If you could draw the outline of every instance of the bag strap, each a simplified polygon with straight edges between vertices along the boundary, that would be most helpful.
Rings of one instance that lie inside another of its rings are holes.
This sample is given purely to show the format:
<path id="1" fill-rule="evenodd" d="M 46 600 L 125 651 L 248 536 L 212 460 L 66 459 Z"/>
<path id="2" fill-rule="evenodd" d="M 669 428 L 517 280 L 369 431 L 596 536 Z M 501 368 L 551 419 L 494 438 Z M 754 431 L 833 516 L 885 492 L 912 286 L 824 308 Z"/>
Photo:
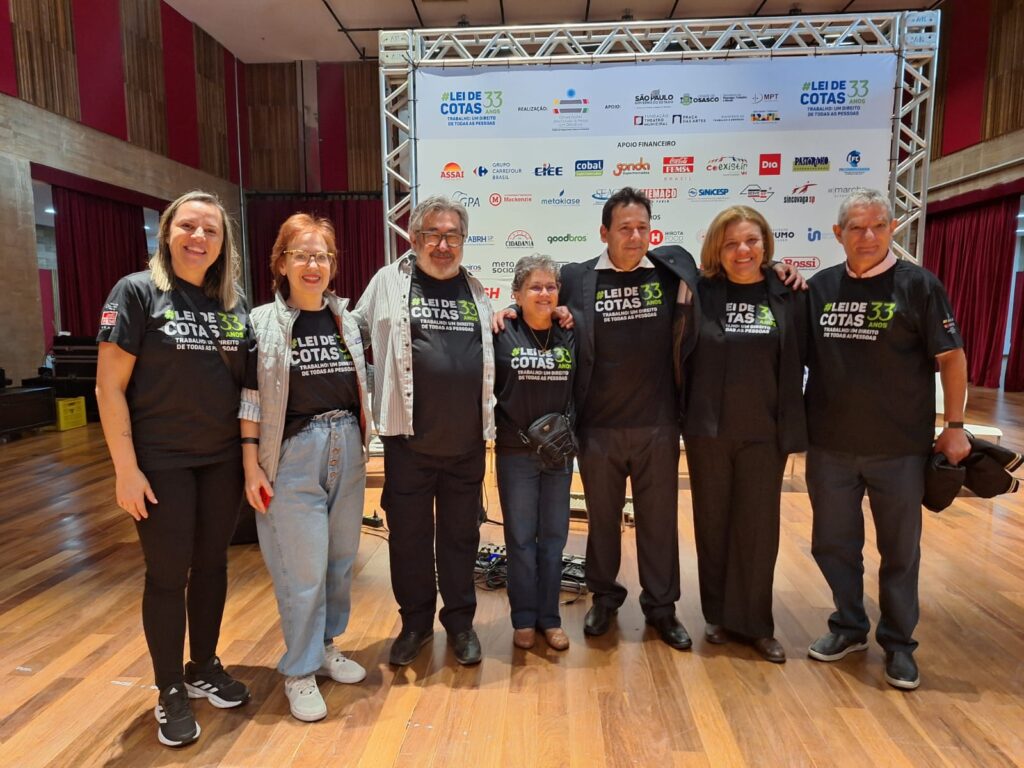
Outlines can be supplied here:
<path id="1" fill-rule="evenodd" d="M 240 383 L 236 379 L 230 360 L 216 335 L 210 335 L 223 362 L 226 367 L 233 382 L 237 384 Z M 186 291 L 179 289 L 176 285 L 175 289 L 185 301 L 191 311 L 195 314 L 197 319 L 202 315 Z"/>

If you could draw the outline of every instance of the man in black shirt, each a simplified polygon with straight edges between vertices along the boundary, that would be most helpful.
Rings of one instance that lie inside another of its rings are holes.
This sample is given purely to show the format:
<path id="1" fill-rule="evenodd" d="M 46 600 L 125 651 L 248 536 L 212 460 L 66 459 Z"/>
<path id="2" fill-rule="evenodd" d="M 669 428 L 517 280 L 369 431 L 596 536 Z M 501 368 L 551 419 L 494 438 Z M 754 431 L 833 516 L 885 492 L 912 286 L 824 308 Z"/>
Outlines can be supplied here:
<path id="1" fill-rule="evenodd" d="M 650 251 L 650 201 L 641 193 L 627 186 L 614 194 L 604 205 L 600 235 L 608 250 L 599 257 L 580 264 L 566 264 L 562 271 L 562 297 L 575 319 L 579 364 L 574 388 L 581 448 L 579 459 L 586 496 L 589 526 L 585 579 L 594 599 L 585 619 L 584 632 L 592 636 L 603 635 L 628 592 L 617 580 L 621 551 L 620 528 L 627 476 L 633 488 L 642 608 L 647 621 L 667 644 L 678 649 L 690 648 L 692 641 L 674 611 L 680 592 L 677 522 L 679 431 L 677 420 L 677 390 L 673 372 L 673 322 L 678 313 L 692 313 L 698 272 L 691 254 L 676 246 Z"/>
<path id="2" fill-rule="evenodd" d="M 829 619 L 829 631 L 809 646 L 808 655 L 820 661 L 837 661 L 852 652 L 865 650 L 869 623 L 863 604 L 863 495 L 868 493 L 880 556 L 878 641 L 885 651 L 885 679 L 899 689 L 913 689 L 919 685 L 919 673 L 912 654 L 918 644 L 911 636 L 919 618 L 918 585 L 924 470 L 929 451 L 941 452 L 955 465 L 971 450 L 962 425 L 968 373 L 963 346 L 944 288 L 933 274 L 907 261 L 897 260 L 888 247 L 896 225 L 887 197 L 875 190 L 857 190 L 842 203 L 834 233 L 846 252 L 846 263 L 822 271 L 809 280 L 812 340 L 806 398 L 810 444 L 807 459 L 807 483 L 813 510 L 812 552 L 833 593 L 836 610 Z M 934 368 L 937 360 L 943 385 L 947 423 L 934 445 Z"/>

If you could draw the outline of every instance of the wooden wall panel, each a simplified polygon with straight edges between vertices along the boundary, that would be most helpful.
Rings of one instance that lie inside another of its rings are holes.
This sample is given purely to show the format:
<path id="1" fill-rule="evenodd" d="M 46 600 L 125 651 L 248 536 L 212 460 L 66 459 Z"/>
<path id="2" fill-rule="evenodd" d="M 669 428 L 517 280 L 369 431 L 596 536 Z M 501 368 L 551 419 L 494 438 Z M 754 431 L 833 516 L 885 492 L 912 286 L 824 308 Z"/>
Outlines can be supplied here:
<path id="1" fill-rule="evenodd" d="M 360 62 L 345 65 L 345 93 L 347 124 L 348 175 L 349 191 L 379 192 L 382 188 L 380 133 L 380 109 L 378 68 L 376 63 Z"/>
<path id="2" fill-rule="evenodd" d="M 133 144 L 166 156 L 168 151 L 166 119 L 166 98 L 163 71 L 160 0 L 121 0 L 121 13 L 128 124 L 128 140 Z"/>
<path id="3" fill-rule="evenodd" d="M 949 36 L 952 32 L 949 13 L 942 13 L 940 21 L 940 36 L 938 58 L 932 95 L 933 103 L 933 116 L 930 143 L 930 159 L 934 160 L 941 157 L 942 138 L 946 100 L 945 96 L 948 79 Z"/>
<path id="4" fill-rule="evenodd" d="M 299 112 L 295 65 L 289 64 L 251 64 L 246 66 L 246 90 L 249 118 L 251 156 L 250 175 L 246 188 L 257 191 L 295 191 L 300 189 L 300 165 L 298 124 Z"/>
<path id="5" fill-rule="evenodd" d="M 28 102 L 63 116 L 76 120 L 80 119 L 76 64 L 71 9 L 71 0 L 11 0 L 11 11 L 19 95 Z"/>
<path id="6" fill-rule="evenodd" d="M 197 111 L 200 145 L 200 169 L 226 179 L 229 175 L 227 113 L 225 102 L 225 59 L 223 47 L 213 38 L 197 26 L 194 26 L 195 59 L 197 92 Z"/>
<path id="7" fill-rule="evenodd" d="M 1021 46 L 1024 39 L 1024 3 L 1019 0 L 991 0 L 991 22 L 985 102 L 985 111 L 982 134 L 983 141 L 1020 129 L 1024 127 L 1024 57 L 1021 53 Z"/>

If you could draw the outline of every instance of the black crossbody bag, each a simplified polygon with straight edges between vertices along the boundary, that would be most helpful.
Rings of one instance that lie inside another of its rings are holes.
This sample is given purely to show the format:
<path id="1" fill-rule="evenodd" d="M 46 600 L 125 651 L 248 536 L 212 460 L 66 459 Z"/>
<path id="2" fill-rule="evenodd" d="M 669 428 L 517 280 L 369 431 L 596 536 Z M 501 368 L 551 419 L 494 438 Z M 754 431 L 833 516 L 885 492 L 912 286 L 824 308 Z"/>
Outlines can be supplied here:
<path id="1" fill-rule="evenodd" d="M 518 433 L 523 443 L 539 456 L 546 467 L 553 469 L 563 469 L 570 466 L 578 450 L 578 443 L 567 414 L 559 413 L 549 413 L 540 417 L 530 424 L 525 431 L 519 428 Z"/>

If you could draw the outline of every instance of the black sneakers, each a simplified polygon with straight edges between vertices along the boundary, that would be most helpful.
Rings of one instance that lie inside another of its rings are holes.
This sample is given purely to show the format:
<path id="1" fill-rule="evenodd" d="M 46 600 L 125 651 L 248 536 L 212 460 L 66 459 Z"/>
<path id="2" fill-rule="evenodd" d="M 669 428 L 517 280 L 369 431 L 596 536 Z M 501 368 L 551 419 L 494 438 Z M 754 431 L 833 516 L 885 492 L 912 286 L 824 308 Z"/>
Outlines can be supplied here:
<path id="1" fill-rule="evenodd" d="M 192 713 L 187 692 L 182 684 L 176 683 L 168 686 L 160 692 L 158 703 L 154 712 L 158 724 L 158 740 L 166 746 L 176 747 L 191 743 L 198 739 L 201 730 Z"/>
<path id="2" fill-rule="evenodd" d="M 828 662 L 837 661 L 854 652 L 865 651 L 868 647 L 865 641 L 833 633 L 827 633 L 816 640 L 808 649 L 808 655 L 816 660 Z"/>
<path id="3" fill-rule="evenodd" d="M 886 652 L 885 659 L 885 679 L 891 686 L 905 690 L 914 690 L 920 685 L 920 678 L 917 665 L 911 653 L 904 651 L 896 651 L 894 652 Z"/>
<path id="4" fill-rule="evenodd" d="M 230 708 L 238 706 L 249 700 L 251 694 L 245 684 L 231 677 L 224 669 L 218 657 L 214 656 L 207 662 L 201 665 L 195 662 L 188 662 L 185 667 L 185 686 L 189 698 L 207 698 L 216 708 Z"/>

